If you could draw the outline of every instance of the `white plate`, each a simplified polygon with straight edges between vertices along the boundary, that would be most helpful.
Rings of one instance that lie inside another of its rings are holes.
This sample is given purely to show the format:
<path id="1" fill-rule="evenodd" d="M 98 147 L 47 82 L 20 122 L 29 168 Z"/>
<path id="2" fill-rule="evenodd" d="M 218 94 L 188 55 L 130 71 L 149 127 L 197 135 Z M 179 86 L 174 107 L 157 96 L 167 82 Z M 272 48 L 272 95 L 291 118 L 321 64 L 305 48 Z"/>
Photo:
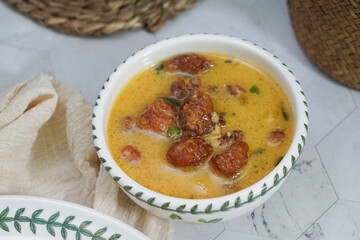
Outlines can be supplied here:
<path id="1" fill-rule="evenodd" d="M 44 198 L 25 196 L 6 196 L 0 196 L 0 239 L 3 240 L 31 240 L 89 240 L 131 240 L 135 239 L 146 240 L 150 240 L 144 234 L 124 223 L 116 219 L 89 208 L 79 205 L 67 202 Z"/>

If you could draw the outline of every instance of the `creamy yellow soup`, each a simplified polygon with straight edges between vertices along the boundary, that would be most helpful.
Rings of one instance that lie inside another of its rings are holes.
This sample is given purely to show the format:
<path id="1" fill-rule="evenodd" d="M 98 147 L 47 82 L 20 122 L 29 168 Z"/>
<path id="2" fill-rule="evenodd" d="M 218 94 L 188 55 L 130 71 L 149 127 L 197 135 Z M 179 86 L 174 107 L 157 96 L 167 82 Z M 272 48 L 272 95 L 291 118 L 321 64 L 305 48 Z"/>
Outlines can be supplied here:
<path id="1" fill-rule="evenodd" d="M 198 166 L 194 167 L 178 168 L 171 165 L 166 161 L 166 152 L 173 141 L 166 137 L 155 134 L 146 134 L 142 131 L 128 130 L 124 127 L 124 117 L 129 116 L 133 119 L 137 119 L 144 113 L 144 109 L 148 104 L 161 97 L 168 97 L 170 85 L 178 78 L 180 74 L 170 74 L 159 68 L 159 63 L 147 68 L 127 83 L 113 104 L 108 122 L 107 137 L 112 156 L 123 171 L 134 180 L 145 187 L 162 194 L 179 198 L 196 199 L 217 197 L 229 194 L 245 188 L 255 183 L 272 171 L 286 153 L 291 143 L 294 132 L 294 114 L 288 97 L 278 82 L 260 68 L 240 58 L 216 53 L 197 53 L 211 61 L 212 67 L 206 71 L 197 75 L 203 82 L 199 90 L 212 96 L 215 111 L 224 116 L 226 123 L 225 127 L 220 130 L 222 134 L 234 130 L 242 130 L 246 136 L 244 140 L 249 145 L 248 163 L 235 178 L 231 178 L 220 176 L 212 171 L 209 157 Z M 121 149 L 127 145 L 134 146 L 141 154 L 141 159 L 135 163 L 121 157 Z M 281 129 L 286 134 L 283 140 L 278 146 L 269 146 L 268 135 L 276 129 Z M 225 85 L 239 85 L 247 91 L 235 97 L 229 95 Z M 208 86 L 217 86 L 217 93 L 209 92 Z"/>

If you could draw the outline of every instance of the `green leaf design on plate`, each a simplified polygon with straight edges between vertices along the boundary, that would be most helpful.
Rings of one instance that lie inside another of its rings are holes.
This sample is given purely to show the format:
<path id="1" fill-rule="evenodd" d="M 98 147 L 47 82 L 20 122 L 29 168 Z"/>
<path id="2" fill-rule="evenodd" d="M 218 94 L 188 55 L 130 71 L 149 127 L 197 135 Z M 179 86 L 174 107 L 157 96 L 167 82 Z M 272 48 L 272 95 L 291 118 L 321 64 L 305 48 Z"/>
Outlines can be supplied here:
<path id="1" fill-rule="evenodd" d="M 51 225 L 47 225 L 46 228 L 49 233 L 53 236 L 55 237 L 55 233 L 54 229 Z"/>
<path id="2" fill-rule="evenodd" d="M 95 147 L 96 151 L 98 152 L 98 151 L 102 149 L 96 146 Z"/>
<path id="3" fill-rule="evenodd" d="M 82 235 L 90 237 L 93 237 L 93 235 L 89 230 L 82 228 L 84 229 L 79 229 L 79 231 Z"/>
<path id="4" fill-rule="evenodd" d="M 78 231 L 78 228 L 73 224 L 68 224 L 64 226 L 66 229 L 74 231 Z"/>
<path id="5" fill-rule="evenodd" d="M 283 167 L 283 172 L 284 176 L 286 176 L 288 172 L 288 170 L 286 166 Z"/>
<path id="6" fill-rule="evenodd" d="M 93 116 L 91 117 L 95 118 L 96 117 L 94 113 L 93 112 Z"/>
<path id="7" fill-rule="evenodd" d="M 180 206 L 176 208 L 176 211 L 180 213 L 182 213 L 186 206 L 187 205 L 180 205 Z"/>
<path id="8" fill-rule="evenodd" d="M 191 209 L 191 213 L 193 214 L 196 214 L 198 209 L 198 204 L 194 205 Z"/>
<path id="9" fill-rule="evenodd" d="M 298 150 L 299 154 L 301 154 L 302 148 L 301 144 L 299 142 L 298 146 Z"/>
<path id="10" fill-rule="evenodd" d="M 198 222 L 202 223 L 206 223 L 208 222 L 204 219 L 199 219 Z"/>
<path id="11" fill-rule="evenodd" d="M 119 234 L 114 234 L 108 239 L 111 240 L 116 240 L 120 238 L 122 236 Z"/>
<path id="12" fill-rule="evenodd" d="M 303 102 L 306 107 L 308 107 L 307 103 L 308 102 L 304 101 Z"/>
<path id="13" fill-rule="evenodd" d="M 305 138 L 302 134 L 301 136 L 303 143 L 304 146 L 305 144 Z"/>
<path id="14" fill-rule="evenodd" d="M 220 211 L 227 211 L 229 207 L 229 201 L 225 201 L 227 202 L 223 203 L 221 207 L 220 206 Z"/>
<path id="15" fill-rule="evenodd" d="M 81 229 L 85 228 L 91 224 L 93 222 L 91 221 L 85 221 L 81 223 L 79 227 Z"/>
<path id="16" fill-rule="evenodd" d="M 143 194 L 143 192 L 137 192 L 135 195 L 136 198 L 140 198 Z"/>
<path id="17" fill-rule="evenodd" d="M 95 236 L 97 237 L 102 235 L 107 231 L 107 227 L 104 227 L 104 228 L 98 230 L 94 233 L 94 237 Z"/>
<path id="18" fill-rule="evenodd" d="M 94 140 L 97 139 L 97 136 L 93 135 L 93 138 Z"/>
<path id="19" fill-rule="evenodd" d="M 18 221 L 14 221 L 14 227 L 20 234 L 21 232 L 21 226 Z"/>
<path id="20" fill-rule="evenodd" d="M 32 222 L 30 222 L 30 228 L 33 233 L 36 234 L 36 227 L 34 223 Z"/>
<path id="21" fill-rule="evenodd" d="M 120 180 L 120 177 L 113 177 L 113 179 L 116 183 L 117 182 Z"/>
<path id="22" fill-rule="evenodd" d="M 218 219 L 214 219 L 207 221 L 204 219 L 199 219 L 198 222 L 203 223 L 217 223 L 221 221 L 223 219 L 221 218 L 216 218 Z"/>
<path id="23" fill-rule="evenodd" d="M 248 202 L 252 202 L 254 198 L 254 194 L 253 191 L 250 191 L 248 195 Z"/>
<path id="24" fill-rule="evenodd" d="M 45 220 L 41 218 L 34 218 L 32 221 L 37 224 L 42 225 L 43 225 L 47 224 L 46 220 Z"/>
<path id="25" fill-rule="evenodd" d="M 105 169 L 108 173 L 112 168 L 110 166 L 106 166 Z"/>
<path id="26" fill-rule="evenodd" d="M 147 201 L 148 204 L 153 205 L 154 201 L 155 201 L 155 197 L 151 198 L 150 197 Z"/>
<path id="27" fill-rule="evenodd" d="M 126 185 L 123 187 L 126 191 L 129 191 L 133 188 L 130 186 Z"/>
<path id="28" fill-rule="evenodd" d="M 64 221 L 63 225 L 67 225 L 69 223 L 74 220 L 75 216 L 68 216 Z"/>
<path id="29" fill-rule="evenodd" d="M 8 227 L 4 222 L 0 221 L 0 228 L 8 232 L 9 232 L 9 228 Z"/>
<path id="30" fill-rule="evenodd" d="M 81 240 L 81 237 L 80 232 L 76 232 L 75 237 L 76 240 Z"/>
<path id="31" fill-rule="evenodd" d="M 66 240 L 67 236 L 67 232 L 63 226 L 61 229 L 61 236 L 62 236 L 64 240 Z"/>
<path id="32" fill-rule="evenodd" d="M 241 206 L 241 198 L 239 197 L 237 197 L 234 204 L 235 208 L 237 208 Z"/>
<path id="33" fill-rule="evenodd" d="M 17 219 L 22 215 L 25 210 L 25 208 L 21 208 L 17 210 L 15 214 L 15 219 Z"/>
<path id="34" fill-rule="evenodd" d="M 107 227 L 102 228 L 93 233 L 85 228 L 89 226 L 93 221 L 84 221 L 81 223 L 79 228 L 75 225 L 69 223 L 74 220 L 75 216 L 69 216 L 64 219 L 63 223 L 57 222 L 56 221 L 61 215 L 59 211 L 50 215 L 50 217 L 46 220 L 39 217 L 43 212 L 43 209 L 39 209 L 35 211 L 31 214 L 31 218 L 26 216 L 22 216 L 26 208 L 20 208 L 15 212 L 14 217 L 7 217 L 9 210 L 9 206 L 0 212 L 0 230 L 3 230 L 9 232 L 9 228 L 6 222 L 14 222 L 14 228 L 18 233 L 22 233 L 23 227 L 21 224 L 23 222 L 29 222 L 29 227 L 32 233 L 36 235 L 37 233 L 37 225 L 46 225 L 46 229 L 49 234 L 55 237 L 56 235 L 56 228 L 61 228 L 60 232 L 63 239 L 66 240 L 68 236 L 67 230 L 75 231 L 76 239 L 82 239 L 82 235 L 93 238 L 91 240 L 106 240 L 102 235 L 107 231 Z M 119 234 L 113 234 L 109 239 L 115 240 L 122 236 Z"/>
<path id="35" fill-rule="evenodd" d="M 207 214 L 211 213 L 212 208 L 212 204 L 210 204 L 206 207 L 205 212 Z"/>
<path id="36" fill-rule="evenodd" d="M 182 219 L 179 215 L 175 214 L 171 214 L 170 217 L 171 219 L 176 220 L 181 220 Z"/>
<path id="37" fill-rule="evenodd" d="M 99 159 L 101 163 L 106 163 L 106 160 L 104 158 L 100 157 Z"/>
<path id="38" fill-rule="evenodd" d="M 307 111 L 305 111 L 305 116 L 306 114 L 307 119 L 309 119 L 309 115 Z"/>
<path id="39" fill-rule="evenodd" d="M 306 124 L 304 124 L 304 126 L 306 130 L 307 133 L 308 131 L 308 125 Z"/>
<path id="40" fill-rule="evenodd" d="M 48 223 L 52 223 L 56 221 L 58 218 L 60 214 L 59 212 L 58 212 L 54 214 L 48 219 Z"/>
<path id="41" fill-rule="evenodd" d="M 96 130 L 96 128 L 93 124 L 92 126 L 92 130 Z"/>
<path id="42" fill-rule="evenodd" d="M 305 96 L 304 92 L 302 91 L 300 91 L 303 96 Z"/>
<path id="43" fill-rule="evenodd" d="M 275 186 L 279 183 L 280 179 L 279 178 L 279 174 L 276 174 L 274 178 L 274 186 Z"/>
<path id="44" fill-rule="evenodd" d="M 100 95 L 98 95 L 97 99 L 101 99 Z"/>
<path id="45" fill-rule="evenodd" d="M 170 204 L 170 202 L 167 202 L 161 205 L 161 209 L 167 210 Z"/>
<path id="46" fill-rule="evenodd" d="M 296 159 L 292 154 L 291 158 L 292 166 L 294 166 L 296 161 Z"/>
<path id="47" fill-rule="evenodd" d="M 264 196 L 265 195 L 267 191 L 267 186 L 265 182 L 262 188 L 261 195 L 262 196 Z"/>

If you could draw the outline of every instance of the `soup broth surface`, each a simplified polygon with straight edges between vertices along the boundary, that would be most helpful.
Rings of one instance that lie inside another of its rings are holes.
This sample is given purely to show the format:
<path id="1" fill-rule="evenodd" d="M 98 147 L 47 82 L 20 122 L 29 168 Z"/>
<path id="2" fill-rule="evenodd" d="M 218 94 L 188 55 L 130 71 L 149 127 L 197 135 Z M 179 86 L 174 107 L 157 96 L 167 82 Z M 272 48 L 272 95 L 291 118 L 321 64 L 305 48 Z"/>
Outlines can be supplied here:
<path id="1" fill-rule="evenodd" d="M 190 167 L 175 167 L 168 163 L 165 156 L 173 140 L 163 135 L 152 132 L 136 129 L 126 129 L 124 125 L 124 118 L 128 116 L 136 121 L 144 112 L 144 108 L 150 103 L 159 98 L 169 96 L 170 85 L 178 78 L 187 75 L 181 72 L 173 73 L 166 72 L 161 62 L 146 69 L 133 78 L 121 91 L 112 107 L 108 121 L 107 138 L 111 153 L 116 162 L 125 173 L 134 180 L 145 187 L 162 194 L 175 197 L 191 199 L 211 198 L 226 195 L 245 188 L 255 183 L 267 175 L 276 166 L 286 153 L 292 141 L 294 132 L 294 114 L 288 97 L 278 82 L 260 68 L 240 58 L 216 53 L 202 53 L 195 53 L 206 58 L 211 62 L 211 67 L 206 71 L 196 75 L 201 81 L 200 91 L 204 92 L 211 96 L 214 106 L 214 110 L 226 119 L 226 125 L 221 128 L 221 135 L 234 130 L 241 130 L 245 136 L 244 141 L 249 145 L 248 162 L 237 176 L 232 178 L 221 176 L 212 170 L 209 157 L 198 166 Z M 141 154 L 140 160 L 135 162 L 129 161 L 122 156 L 121 151 L 127 144 L 136 148 Z M 285 137 L 279 145 L 273 146 L 269 143 L 269 134 L 277 129 L 281 129 Z M 236 86 L 240 86 L 246 91 L 236 96 L 230 95 L 226 86 Z M 201 136 L 206 140 L 208 136 Z M 216 148 L 212 155 L 217 153 Z"/>

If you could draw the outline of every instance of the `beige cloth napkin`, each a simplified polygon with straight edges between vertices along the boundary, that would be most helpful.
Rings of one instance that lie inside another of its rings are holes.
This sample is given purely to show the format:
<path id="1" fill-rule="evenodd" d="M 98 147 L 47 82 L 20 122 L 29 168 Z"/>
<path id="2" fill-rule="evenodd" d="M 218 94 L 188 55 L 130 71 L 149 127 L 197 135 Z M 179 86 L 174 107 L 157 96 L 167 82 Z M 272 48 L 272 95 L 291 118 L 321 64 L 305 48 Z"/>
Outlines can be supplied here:
<path id="1" fill-rule="evenodd" d="M 88 206 L 115 217 L 133 226 L 143 232 L 152 239 L 169 239 L 170 233 L 170 222 L 159 218 L 142 209 L 130 200 L 119 188 L 100 164 L 95 151 L 92 139 L 91 126 L 92 107 L 88 105 L 79 92 L 64 85 L 47 75 L 39 75 L 23 83 L 17 84 L 0 95 L 0 194 L 29 195 L 46 197 L 64 200 Z"/>

